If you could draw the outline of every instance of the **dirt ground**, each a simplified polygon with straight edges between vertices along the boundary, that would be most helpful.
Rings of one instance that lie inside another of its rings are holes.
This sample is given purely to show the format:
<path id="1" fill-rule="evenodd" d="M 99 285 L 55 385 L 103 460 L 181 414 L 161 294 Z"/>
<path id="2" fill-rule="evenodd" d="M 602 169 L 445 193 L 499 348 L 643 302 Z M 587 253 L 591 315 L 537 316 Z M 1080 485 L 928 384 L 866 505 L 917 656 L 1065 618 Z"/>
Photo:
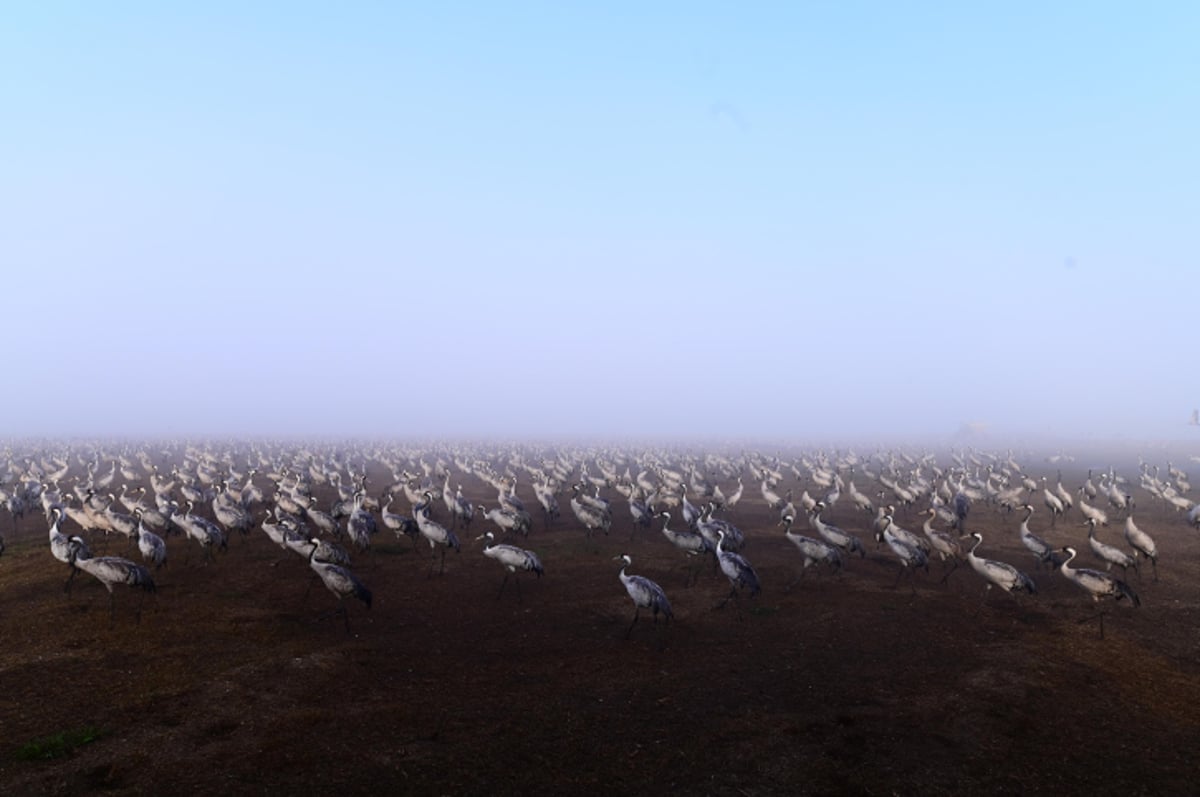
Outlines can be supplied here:
<path id="1" fill-rule="evenodd" d="M 1179 515 L 1136 488 L 1138 525 L 1154 537 L 1161 553 L 1158 582 L 1146 571 L 1128 576 L 1143 606 L 1109 605 L 1102 640 L 1089 597 L 1057 572 L 1039 571 L 1016 535 L 1020 516 L 976 504 L 969 524 L 986 538 L 979 554 L 1016 564 L 1038 582 L 1035 596 L 983 595 L 983 581 L 965 565 L 941 584 L 942 564 L 896 586 L 897 560 L 870 538 L 869 521 L 843 498 L 825 518 L 868 541 L 868 557 L 849 559 L 842 574 L 814 568 L 790 590 L 801 560 L 748 475 L 745 496 L 730 516 L 749 538 L 743 553 L 762 577 L 762 594 L 715 609 L 730 587 L 709 565 L 689 587 L 686 561 L 655 528 L 634 530 L 625 501 L 612 490 L 614 529 L 589 543 L 562 494 L 563 518 L 516 541 L 541 555 L 545 577 L 525 575 L 496 599 L 504 573 L 473 538 L 492 525 L 477 517 L 442 575 L 430 575 L 430 548 L 381 530 L 369 555 L 356 555 L 352 569 L 375 594 L 372 609 L 349 603 L 350 634 L 331 612 L 337 601 L 318 584 L 305 596 L 312 574 L 303 558 L 274 546 L 258 527 L 207 566 L 194 542 L 169 538 L 170 560 L 137 623 L 138 593 L 118 587 L 112 626 L 104 587 L 84 574 L 65 595 L 66 566 L 51 557 L 41 513 L 28 513 L 14 532 L 0 511 L 7 550 L 0 558 L 0 778 L 5 794 L 142 793 L 543 794 L 579 793 L 850 794 L 1194 793 L 1200 730 L 1200 536 Z M 661 583 L 675 608 L 675 622 L 655 625 L 646 613 L 625 639 L 634 607 L 617 578 L 622 552 L 634 559 L 630 570 Z M 1031 528 L 1054 542 L 1083 548 L 1077 564 L 1101 567 L 1089 552 L 1078 508 L 1052 529 L 1038 492 Z M 476 477 L 461 479 L 467 497 L 494 503 L 495 492 Z M 1063 484 L 1079 486 L 1089 462 L 1078 459 L 1063 469 Z M 1027 472 L 1053 480 L 1058 466 L 1028 459 Z M 1115 511 L 1102 538 L 1126 548 Z M 84 731 L 95 738 L 55 748 L 52 737 Z M 898 515 L 899 524 L 919 532 L 922 518 L 914 509 Z M 141 557 L 114 539 L 102 553 Z M 788 475 L 779 490 L 812 488 Z M 518 494 L 537 509 L 527 479 Z M 1136 484 L 1135 462 L 1117 468 Z M 332 491 L 316 492 L 327 509 Z M 410 511 L 402 495 L 392 510 Z"/>

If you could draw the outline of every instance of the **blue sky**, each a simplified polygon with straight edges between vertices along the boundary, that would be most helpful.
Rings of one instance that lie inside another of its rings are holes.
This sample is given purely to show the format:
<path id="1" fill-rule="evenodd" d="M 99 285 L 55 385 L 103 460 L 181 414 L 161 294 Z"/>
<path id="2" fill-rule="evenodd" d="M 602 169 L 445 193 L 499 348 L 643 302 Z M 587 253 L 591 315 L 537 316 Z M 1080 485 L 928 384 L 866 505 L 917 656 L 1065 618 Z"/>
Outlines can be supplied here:
<path id="1" fill-rule="evenodd" d="M 1200 392 L 1191 362 L 1200 165 L 1200 8 L 1188 3 L 981 3 L 593 4 L 173 4 L 34 3 L 8 12 L 1 34 L 0 237 L 4 243 L 11 386 L 0 434 L 640 435 L 812 439 L 938 435 L 975 420 L 1003 433 L 1103 436 L 1178 436 Z"/>

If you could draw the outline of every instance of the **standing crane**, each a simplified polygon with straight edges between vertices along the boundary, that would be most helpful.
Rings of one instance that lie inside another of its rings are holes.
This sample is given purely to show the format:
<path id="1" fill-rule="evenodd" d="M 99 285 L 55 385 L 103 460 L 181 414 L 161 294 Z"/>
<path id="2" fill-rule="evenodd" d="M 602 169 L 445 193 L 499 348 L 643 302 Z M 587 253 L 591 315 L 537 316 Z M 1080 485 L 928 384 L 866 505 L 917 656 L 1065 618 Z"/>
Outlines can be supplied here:
<path id="1" fill-rule="evenodd" d="M 887 523 L 882 532 L 877 533 L 876 537 L 878 541 L 885 542 L 897 557 L 901 564 L 894 587 L 898 585 L 900 579 L 906 571 L 910 571 L 913 577 L 910 587 L 915 595 L 915 571 L 923 567 L 928 575 L 928 557 L 925 550 L 901 536 L 897 535 L 896 531 L 903 531 L 892 520 L 891 515 L 886 515 Z"/>
<path id="2" fill-rule="evenodd" d="M 1046 477 L 1042 477 L 1043 499 L 1044 503 L 1051 513 L 1052 523 L 1051 522 L 1052 529 L 1056 524 L 1056 519 L 1064 514 L 1065 510 L 1064 504 L 1060 498 L 1049 490 L 1046 485 L 1047 481 Z"/>
<path id="3" fill-rule="evenodd" d="M 52 521 L 49 530 L 49 541 L 51 552 L 55 559 L 68 565 L 70 570 L 68 578 L 64 584 L 64 591 L 69 593 L 72 582 L 79 570 L 74 561 L 73 557 L 84 559 L 91 558 L 92 554 L 81 537 L 69 537 L 61 532 L 60 529 L 64 513 L 61 507 L 56 506 L 51 508 Z M 72 542 L 74 540 L 74 551 Z"/>
<path id="4" fill-rule="evenodd" d="M 824 508 L 823 504 L 817 503 L 809 515 L 810 523 L 823 539 L 847 553 L 858 552 L 861 558 L 865 558 L 865 550 L 858 538 L 831 524 L 827 524 L 822 521 L 820 516 Z"/>
<path id="5" fill-rule="evenodd" d="M 394 533 L 399 541 L 404 535 L 412 538 L 414 543 L 420 534 L 419 528 L 415 520 L 405 515 L 390 512 L 390 507 L 394 499 L 394 495 L 388 495 L 386 503 L 381 508 L 381 516 L 383 525 Z"/>
<path id="6" fill-rule="evenodd" d="M 788 585 L 788 590 L 801 580 L 808 567 L 819 562 L 823 562 L 829 565 L 831 569 L 841 569 L 842 561 L 838 548 L 827 542 L 791 532 L 794 516 L 785 516 L 781 522 L 785 527 L 785 535 L 788 540 L 793 543 L 800 552 L 803 559 L 803 564 L 799 574 L 793 582 Z"/>
<path id="7" fill-rule="evenodd" d="M 656 624 L 658 613 L 662 613 L 668 623 L 673 617 L 672 609 L 664 591 L 658 584 L 643 576 L 626 574 L 626 568 L 632 564 L 631 558 L 626 553 L 614 558 L 624 562 L 618 576 L 635 605 L 635 615 L 625 634 L 625 638 L 629 637 L 640 615 L 640 609 L 646 608 L 651 610 Z"/>
<path id="8" fill-rule="evenodd" d="M 660 512 L 656 515 L 663 519 L 662 533 L 675 547 L 684 552 L 690 557 L 695 557 L 702 554 L 712 553 L 715 549 L 705 536 L 699 532 L 688 529 L 680 531 L 675 531 L 669 528 L 671 514 L 665 510 Z M 689 568 L 687 586 L 691 586 L 698 575 L 698 569 Z"/>
<path id="9" fill-rule="evenodd" d="M 1077 555 L 1074 548 L 1067 546 L 1062 549 L 1067 555 L 1067 560 L 1061 565 L 1060 570 L 1064 576 L 1089 594 L 1097 604 L 1103 597 L 1112 597 L 1118 601 L 1126 597 L 1134 607 L 1140 606 L 1140 600 L 1134 591 L 1124 582 L 1107 573 L 1085 568 L 1074 568 L 1069 565 Z M 1100 638 L 1104 638 L 1103 622 L 1104 612 L 1099 612 Z"/>
<path id="10" fill-rule="evenodd" d="M 1122 568 L 1123 573 L 1127 578 L 1127 572 L 1129 567 L 1137 568 L 1137 560 L 1125 552 L 1096 538 L 1095 533 L 1097 523 L 1095 519 L 1089 518 L 1086 525 L 1089 529 L 1088 534 L 1089 545 L 1095 555 L 1107 563 L 1106 570 L 1111 571 L 1112 566 L 1116 565 Z"/>
<path id="11" fill-rule="evenodd" d="M 123 584 L 141 589 L 143 602 L 146 592 L 155 592 L 155 584 L 148 570 L 144 567 L 124 558 L 112 556 L 81 558 L 80 553 L 85 549 L 80 538 L 71 538 L 69 550 L 69 560 L 72 565 L 94 577 L 104 585 L 110 596 L 110 628 L 112 624 L 115 612 L 115 596 L 113 590 L 113 584 Z M 138 602 L 137 621 L 140 625 L 142 603 Z"/>
<path id="12" fill-rule="evenodd" d="M 510 576 L 514 574 L 519 570 L 534 572 L 539 579 L 545 573 L 542 564 L 538 556 L 533 552 L 516 546 L 505 544 L 485 544 L 483 551 L 484 555 L 496 560 L 505 567 L 506 571 L 505 577 L 497 594 L 497 601 L 501 596 Z M 489 531 L 477 539 L 487 539 L 490 543 L 494 543 L 494 534 Z M 514 577 L 519 602 L 520 600 L 520 580 Z"/>
<path id="13" fill-rule="evenodd" d="M 1158 580 L 1156 563 L 1158 555 L 1154 540 L 1134 523 L 1132 512 L 1126 518 L 1124 535 L 1126 540 L 1135 551 L 1135 555 L 1138 554 L 1151 561 L 1152 565 L 1154 580 Z"/>
<path id="14" fill-rule="evenodd" d="M 731 583 L 731 590 L 729 594 L 716 608 L 723 608 L 730 599 L 738 596 L 742 588 L 749 590 L 751 598 L 755 596 L 761 591 L 760 583 L 757 574 L 744 557 L 737 553 L 723 550 L 723 543 L 726 536 L 724 530 L 719 530 L 718 535 L 718 542 L 715 550 L 718 562 L 722 571 Z"/>
<path id="15" fill-rule="evenodd" d="M 430 575 L 432 575 L 432 569 L 434 553 L 439 546 L 441 547 L 441 567 L 438 574 L 443 574 L 446 549 L 451 548 L 460 554 L 460 545 L 458 539 L 453 532 L 429 518 L 428 509 L 433 497 L 431 492 L 425 491 L 425 502 L 414 508 L 414 514 L 420 533 L 428 540 L 431 547 L 431 556 Z"/>
<path id="16" fill-rule="evenodd" d="M 582 500 L 581 492 L 582 484 L 576 484 L 572 486 L 573 494 L 569 502 L 573 512 L 585 528 L 587 538 L 590 542 L 592 532 L 597 529 L 601 529 L 607 535 L 611 526 L 611 517 L 608 512 Z"/>
<path id="17" fill-rule="evenodd" d="M 159 536 L 145 527 L 142 516 L 142 508 L 134 509 L 134 515 L 138 522 L 136 530 L 137 544 L 144 561 L 150 561 L 154 563 L 156 569 L 163 567 L 167 561 L 167 552 L 164 540 Z"/>
<path id="18" fill-rule="evenodd" d="M 1046 564 L 1052 569 L 1058 566 L 1059 562 L 1056 561 L 1053 548 L 1041 538 L 1029 530 L 1028 523 L 1035 511 L 1033 505 L 1025 504 L 1020 507 L 1028 513 L 1022 520 L 1019 527 L 1019 535 L 1022 543 L 1037 558 L 1039 569 L 1042 564 Z"/>
<path id="19" fill-rule="evenodd" d="M 310 568 L 316 573 L 329 591 L 338 598 L 339 604 L 335 614 L 340 613 L 343 617 L 346 633 L 350 632 L 347 609 L 344 602 L 346 597 L 352 596 L 362 601 L 369 611 L 373 598 L 371 591 L 366 587 L 347 569 L 336 564 L 320 560 L 317 555 L 320 550 L 320 539 L 311 538 L 312 548 L 308 556 Z"/>
<path id="20" fill-rule="evenodd" d="M 374 515 L 364 507 L 365 492 L 357 491 L 353 497 L 353 504 L 346 525 L 347 535 L 356 547 L 361 551 L 369 550 L 371 543 L 371 537 L 377 532 L 377 526 Z"/>
<path id="21" fill-rule="evenodd" d="M 945 568 L 948 560 L 952 562 L 944 574 L 941 582 L 945 583 L 950 575 L 960 564 L 962 553 L 958 540 L 945 532 L 932 528 L 932 522 L 937 516 L 937 509 L 932 507 L 926 512 L 929 516 L 923 523 L 923 532 L 929 541 L 931 551 L 936 551 Z"/>
<path id="22" fill-rule="evenodd" d="M 995 560 L 983 558 L 976 555 L 975 551 L 983 541 L 982 535 L 974 531 L 970 536 L 975 539 L 975 543 L 968 553 L 967 558 L 972 567 L 987 583 L 984 594 L 985 602 L 993 584 L 1006 592 L 1014 594 L 1021 591 L 1031 594 L 1036 594 L 1036 585 L 1028 576 L 1009 564 Z"/>

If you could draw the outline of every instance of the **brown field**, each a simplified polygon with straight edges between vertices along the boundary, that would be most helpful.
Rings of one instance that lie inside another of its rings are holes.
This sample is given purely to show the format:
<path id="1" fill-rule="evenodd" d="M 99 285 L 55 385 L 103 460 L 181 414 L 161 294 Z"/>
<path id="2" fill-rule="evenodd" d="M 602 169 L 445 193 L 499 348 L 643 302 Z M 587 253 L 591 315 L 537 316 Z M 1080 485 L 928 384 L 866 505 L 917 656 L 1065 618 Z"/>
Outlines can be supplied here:
<path id="1" fill-rule="evenodd" d="M 491 525 L 476 517 L 459 555 L 448 554 L 444 575 L 429 575 L 429 547 L 381 530 L 370 555 L 356 555 L 353 571 L 374 591 L 374 608 L 349 603 L 350 634 L 330 611 L 337 601 L 318 583 L 304 599 L 311 573 L 302 558 L 274 546 L 258 528 L 206 567 L 195 543 L 169 538 L 170 560 L 137 623 L 138 593 L 118 586 L 113 624 L 104 587 L 85 574 L 64 594 L 65 567 L 48 553 L 45 520 L 34 510 L 13 530 L 0 512 L 7 550 L 0 560 L 0 779 L 5 794 L 114 793 L 502 793 L 625 792 L 731 794 L 859 793 L 915 795 L 1030 792 L 1183 794 L 1194 792 L 1200 739 L 1200 533 L 1138 488 L 1138 524 L 1158 542 L 1160 580 L 1129 574 L 1143 606 L 1109 605 L 1102 640 L 1089 597 L 1058 573 L 1039 572 L 1017 538 L 1018 517 L 976 504 L 968 524 L 986 537 L 979 553 L 1015 564 L 1035 578 L 1040 594 L 1017 599 L 994 592 L 982 603 L 983 581 L 965 565 L 941 585 L 941 563 L 894 588 L 897 561 L 870 538 L 869 521 L 844 499 L 825 517 L 868 543 L 867 559 L 850 558 L 841 575 L 814 568 L 789 591 L 801 561 L 748 476 L 745 497 L 730 517 L 748 536 L 744 554 L 762 577 L 763 594 L 714 611 L 729 583 L 709 566 L 689 588 L 684 559 L 655 528 L 634 533 L 625 502 L 613 491 L 613 532 L 589 544 L 562 494 L 563 518 L 545 531 L 527 478 L 519 491 L 537 521 L 527 540 L 512 540 L 541 554 L 547 573 L 495 597 L 504 573 L 473 538 Z M 624 639 L 634 608 L 617 577 L 621 552 L 633 556 L 631 571 L 659 581 L 675 607 L 675 623 L 654 625 L 647 614 Z M 1038 491 L 1031 528 L 1054 542 L 1083 548 L 1076 563 L 1095 568 L 1077 508 L 1052 531 Z M 492 488 L 472 477 L 461 480 L 469 498 L 495 504 Z M 1104 539 L 1126 548 L 1116 514 Z M 114 538 L 101 553 L 140 557 Z M 1029 461 L 1026 471 L 1055 478 L 1054 466 Z M 901 526 L 920 531 L 916 510 L 897 516 Z M 1084 479 L 1078 462 L 1062 478 L 1072 488 Z M 778 490 L 809 488 L 788 476 Z M 1118 471 L 1136 484 L 1137 469 L 1130 465 Z M 401 495 L 392 511 L 410 509 Z"/>

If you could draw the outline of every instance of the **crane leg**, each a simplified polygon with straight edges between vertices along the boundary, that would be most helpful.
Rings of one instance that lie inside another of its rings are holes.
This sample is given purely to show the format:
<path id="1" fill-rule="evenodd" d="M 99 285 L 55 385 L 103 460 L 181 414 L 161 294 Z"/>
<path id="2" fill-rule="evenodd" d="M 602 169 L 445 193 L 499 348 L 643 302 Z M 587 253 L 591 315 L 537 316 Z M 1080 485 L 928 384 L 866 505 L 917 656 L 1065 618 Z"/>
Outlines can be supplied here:
<path id="1" fill-rule="evenodd" d="M 497 601 L 501 597 L 506 585 L 509 578 L 509 573 L 508 575 L 507 571 L 502 582 L 500 589 L 497 594 Z"/>
<path id="2" fill-rule="evenodd" d="M 1154 581 L 1158 581 L 1157 570 L 1156 559 L 1152 558 L 1150 560 L 1152 564 L 1153 576 Z"/>
<path id="3" fill-rule="evenodd" d="M 1103 640 L 1105 638 L 1104 631 L 1104 616 L 1108 613 L 1104 611 L 1098 611 L 1098 612 L 1082 619 L 1077 622 L 1081 625 L 1094 620 L 1099 620 L 1099 638 Z"/>
<path id="4" fill-rule="evenodd" d="M 725 599 L 715 606 L 713 610 L 724 608 L 729 601 L 737 596 L 737 589 L 736 585 L 735 585 Z M 740 605 L 739 607 L 739 613 L 740 611 Z"/>
<path id="5" fill-rule="evenodd" d="M 110 629 L 113 627 L 115 615 L 115 595 L 110 588 L 109 592 L 110 594 L 110 623 L 109 625 Z"/>
<path id="6" fill-rule="evenodd" d="M 949 577 L 957 568 L 959 564 L 957 558 L 952 560 L 952 565 L 948 567 L 941 580 L 942 581 L 938 582 L 943 584 L 947 583 Z"/>
<path id="7" fill-rule="evenodd" d="M 637 622 L 639 618 L 640 612 L 640 606 L 635 608 L 635 615 L 625 634 L 625 638 L 628 639 L 631 633 L 634 626 Z"/>

